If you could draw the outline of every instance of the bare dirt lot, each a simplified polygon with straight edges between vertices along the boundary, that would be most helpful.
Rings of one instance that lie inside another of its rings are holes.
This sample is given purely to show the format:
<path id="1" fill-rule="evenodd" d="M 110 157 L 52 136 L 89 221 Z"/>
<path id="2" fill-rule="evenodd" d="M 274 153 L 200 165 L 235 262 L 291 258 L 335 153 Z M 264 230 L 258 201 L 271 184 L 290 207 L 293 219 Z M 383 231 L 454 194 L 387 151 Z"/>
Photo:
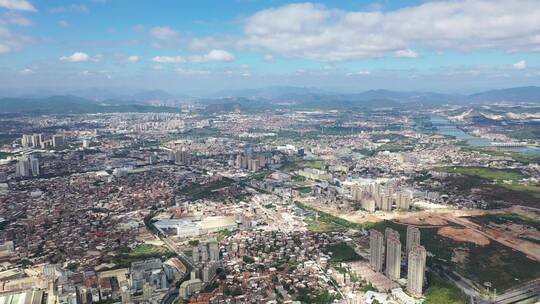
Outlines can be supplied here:
<path id="1" fill-rule="evenodd" d="M 456 228 L 448 226 L 447 227 L 443 227 L 438 230 L 438 234 L 445 237 L 452 239 L 459 242 L 469 242 L 474 243 L 481 246 L 485 246 L 489 244 L 490 240 L 486 237 L 479 233 L 471 229 L 465 228 Z"/>
<path id="2" fill-rule="evenodd" d="M 425 226 L 423 225 L 434 226 L 444 226 L 448 224 L 449 223 L 445 220 L 439 217 L 433 217 L 428 215 L 429 216 L 414 216 L 400 217 L 402 218 L 396 217 L 396 221 L 405 224 L 412 225 Z"/>

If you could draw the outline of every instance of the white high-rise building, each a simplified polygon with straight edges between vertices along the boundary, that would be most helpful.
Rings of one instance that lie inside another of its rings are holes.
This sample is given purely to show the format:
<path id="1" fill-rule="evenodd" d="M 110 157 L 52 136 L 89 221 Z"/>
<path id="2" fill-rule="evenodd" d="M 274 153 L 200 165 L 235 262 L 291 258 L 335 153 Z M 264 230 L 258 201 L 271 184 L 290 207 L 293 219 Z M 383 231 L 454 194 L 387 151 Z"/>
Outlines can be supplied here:
<path id="1" fill-rule="evenodd" d="M 390 228 L 386 228 L 385 234 L 386 236 L 386 267 L 385 272 L 388 277 L 393 280 L 397 280 L 400 278 L 401 264 L 401 246 L 400 237 L 398 232 Z"/>
<path id="2" fill-rule="evenodd" d="M 405 253 L 407 257 L 411 249 L 414 245 L 420 245 L 420 229 L 414 226 L 407 226 L 407 230 L 406 249 L 406 253 Z"/>
<path id="3" fill-rule="evenodd" d="M 376 230 L 372 229 L 370 232 L 370 265 L 372 269 L 378 272 L 382 272 L 383 268 L 384 252 L 384 238 L 383 234 Z"/>
<path id="4" fill-rule="evenodd" d="M 425 273 L 426 259 L 427 255 L 424 246 L 416 245 L 412 247 L 408 256 L 408 266 L 407 285 L 407 289 L 412 296 L 418 297 L 422 296 L 423 286 Z"/>
<path id="5" fill-rule="evenodd" d="M 39 160 L 36 158 L 32 157 L 31 159 L 30 157 L 31 172 L 33 176 L 39 176 L 40 174 L 40 169 Z"/>
<path id="6" fill-rule="evenodd" d="M 16 176 L 21 177 L 29 177 L 31 174 L 31 165 L 28 157 L 20 157 L 16 165 Z"/>

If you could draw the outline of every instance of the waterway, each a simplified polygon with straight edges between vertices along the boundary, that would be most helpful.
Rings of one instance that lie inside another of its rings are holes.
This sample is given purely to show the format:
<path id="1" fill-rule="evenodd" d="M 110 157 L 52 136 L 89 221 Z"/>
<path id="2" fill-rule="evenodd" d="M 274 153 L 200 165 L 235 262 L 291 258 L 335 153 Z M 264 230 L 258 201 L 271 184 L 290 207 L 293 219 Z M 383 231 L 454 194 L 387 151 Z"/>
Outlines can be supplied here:
<path id="1" fill-rule="evenodd" d="M 477 137 L 465 132 L 457 127 L 456 124 L 442 116 L 431 116 L 431 121 L 434 127 L 436 127 L 439 134 L 453 136 L 460 140 L 464 140 L 468 145 L 476 147 L 491 147 L 491 140 L 485 138 Z M 540 155 L 540 149 L 533 147 L 513 147 L 511 148 L 498 148 L 496 149 L 522 153 Z"/>

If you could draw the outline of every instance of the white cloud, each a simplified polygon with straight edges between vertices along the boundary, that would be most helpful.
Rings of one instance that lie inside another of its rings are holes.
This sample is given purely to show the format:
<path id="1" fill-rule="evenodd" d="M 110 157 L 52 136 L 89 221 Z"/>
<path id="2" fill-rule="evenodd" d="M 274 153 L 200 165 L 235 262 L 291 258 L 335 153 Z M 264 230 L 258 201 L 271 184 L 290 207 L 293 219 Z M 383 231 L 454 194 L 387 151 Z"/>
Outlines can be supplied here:
<path id="1" fill-rule="evenodd" d="M 522 60 L 513 64 L 513 67 L 518 70 L 523 70 L 527 68 L 527 62 L 524 60 Z"/>
<path id="2" fill-rule="evenodd" d="M 89 11 L 88 7 L 84 4 L 71 4 L 71 5 L 52 7 L 47 10 L 51 13 L 64 13 L 69 12 L 84 13 L 88 13 Z"/>
<path id="3" fill-rule="evenodd" d="M 274 56 L 271 54 L 265 54 L 267 55 L 263 55 L 265 56 L 263 57 L 265 61 L 272 61 L 274 60 Z"/>
<path id="4" fill-rule="evenodd" d="M 68 27 L 69 25 L 69 23 L 68 22 L 64 20 L 60 20 L 59 22 L 58 20 L 58 24 L 62 27 Z"/>
<path id="5" fill-rule="evenodd" d="M 64 56 L 60 57 L 61 62 L 62 61 L 73 62 L 87 62 L 93 59 L 86 53 L 82 52 L 76 52 L 69 56 Z"/>
<path id="6" fill-rule="evenodd" d="M 150 30 L 150 35 L 155 39 L 163 41 L 168 41 L 177 40 L 178 38 L 178 33 L 169 27 L 155 27 Z"/>
<path id="7" fill-rule="evenodd" d="M 183 63 L 187 61 L 182 57 L 180 56 L 155 56 L 157 57 L 153 57 L 152 60 L 153 62 L 162 63 Z"/>
<path id="8" fill-rule="evenodd" d="M 347 74 L 347 76 L 364 76 L 371 75 L 371 72 L 369 71 L 360 71 L 356 72 L 352 72 Z"/>
<path id="9" fill-rule="evenodd" d="M 513 0 L 472 0 L 448 1 L 431 1 L 418 5 L 391 11 L 348 11 L 332 9 L 311 3 L 292 4 L 260 11 L 244 20 L 244 37 L 239 46 L 265 50 L 275 54 L 291 57 L 298 57 L 323 61 L 332 61 L 405 55 L 412 56 L 411 48 L 424 48 L 430 50 L 458 50 L 497 49 L 505 51 L 524 51 L 531 52 L 540 51 L 540 6 L 537 0 L 523 0 L 518 3 Z"/>
<path id="10" fill-rule="evenodd" d="M 24 75 L 30 75 L 35 73 L 34 70 L 33 70 L 29 68 L 26 68 L 21 70 L 20 69 L 19 74 Z"/>
<path id="11" fill-rule="evenodd" d="M 12 10 L 28 11 L 32 11 L 33 12 L 37 11 L 33 5 L 29 2 L 25 0 L 0 0 L 0 7 Z"/>
<path id="12" fill-rule="evenodd" d="M 0 20 L 0 23 L 4 22 L 6 24 L 12 24 L 20 26 L 31 26 L 33 22 L 29 19 L 25 17 L 18 14 L 16 14 L 12 12 L 8 12 L 3 15 L 3 20 Z"/>
<path id="13" fill-rule="evenodd" d="M 229 62 L 234 61 L 235 58 L 234 55 L 224 50 L 212 50 L 206 54 L 202 55 L 198 55 L 190 56 L 189 59 L 190 62 L 195 63 L 218 62 L 217 61 L 225 62 Z"/>
<path id="14" fill-rule="evenodd" d="M 199 50 L 220 49 L 227 48 L 236 46 L 238 40 L 237 37 L 230 36 L 226 35 L 215 35 L 211 36 L 194 38 L 188 42 L 188 48 L 192 50 Z"/>
<path id="15" fill-rule="evenodd" d="M 206 70 L 191 69 L 187 69 L 179 68 L 175 70 L 176 73 L 182 75 L 206 75 L 210 74 L 210 71 Z"/>
<path id="16" fill-rule="evenodd" d="M 399 50 L 394 52 L 394 56 L 400 58 L 417 58 L 418 56 L 418 54 L 414 51 L 410 49 L 402 49 L 404 50 Z"/>
<path id="17" fill-rule="evenodd" d="M 4 44 L 0 43 L 0 54 L 4 54 L 7 53 L 11 51 L 11 48 L 8 46 Z"/>
<path id="18" fill-rule="evenodd" d="M 140 61 L 140 57 L 138 56 L 132 55 L 134 56 L 129 56 L 127 59 L 127 61 L 131 63 L 135 63 L 139 61 Z"/>
<path id="19" fill-rule="evenodd" d="M 19 34 L 14 33 L 0 23 L 0 54 L 4 54 L 18 50 L 32 43 L 33 43 L 33 39 L 29 37 Z"/>

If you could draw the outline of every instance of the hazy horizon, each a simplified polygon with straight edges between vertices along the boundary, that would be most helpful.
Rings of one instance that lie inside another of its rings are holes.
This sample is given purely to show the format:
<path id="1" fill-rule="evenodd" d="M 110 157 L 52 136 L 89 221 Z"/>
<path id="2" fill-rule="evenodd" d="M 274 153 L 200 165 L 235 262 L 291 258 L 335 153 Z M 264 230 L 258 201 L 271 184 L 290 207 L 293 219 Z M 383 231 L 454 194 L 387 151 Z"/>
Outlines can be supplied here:
<path id="1" fill-rule="evenodd" d="M 223 90 L 281 86 L 313 87 L 325 90 L 351 93 L 374 89 L 409 91 L 431 91 L 445 93 L 472 93 L 485 90 L 540 84 L 540 7 L 536 1 L 412 1 L 372 1 L 344 3 L 328 1 L 298 3 L 290 1 L 198 1 L 194 3 L 181 3 L 174 1 L 160 1 L 159 5 L 146 1 L 95 0 L 57 1 L 1 0 L 0 8 L 0 91 L 24 90 L 30 93 L 40 90 L 58 93 L 91 88 L 135 88 L 139 90 L 161 89 L 175 94 L 206 95 Z"/>

